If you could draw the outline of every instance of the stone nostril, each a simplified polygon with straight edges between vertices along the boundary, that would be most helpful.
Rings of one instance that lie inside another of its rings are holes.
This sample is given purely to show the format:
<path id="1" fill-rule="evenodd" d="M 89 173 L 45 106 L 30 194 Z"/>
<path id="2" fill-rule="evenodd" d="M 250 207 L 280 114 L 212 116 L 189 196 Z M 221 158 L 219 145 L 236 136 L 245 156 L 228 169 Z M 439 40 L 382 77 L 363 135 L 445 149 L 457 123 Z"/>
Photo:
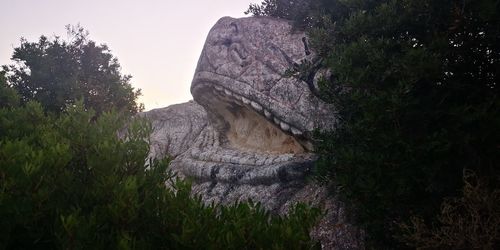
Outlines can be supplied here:
<path id="1" fill-rule="evenodd" d="M 237 25 L 233 22 L 230 24 L 230 26 L 232 29 L 233 33 L 238 33 L 239 31 L 239 29 Z"/>

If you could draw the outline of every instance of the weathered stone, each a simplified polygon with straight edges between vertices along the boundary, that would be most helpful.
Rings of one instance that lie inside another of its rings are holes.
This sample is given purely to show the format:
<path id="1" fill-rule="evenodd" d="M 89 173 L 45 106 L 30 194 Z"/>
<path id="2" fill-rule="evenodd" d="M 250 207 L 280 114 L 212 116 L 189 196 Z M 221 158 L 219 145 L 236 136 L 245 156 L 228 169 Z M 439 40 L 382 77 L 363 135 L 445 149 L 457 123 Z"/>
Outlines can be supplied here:
<path id="1" fill-rule="evenodd" d="M 152 157 L 170 156 L 173 160 L 170 167 L 181 176 L 194 179 L 193 193 L 201 195 L 204 201 L 225 204 L 251 199 L 273 212 L 282 214 L 287 212 L 292 205 L 298 202 L 309 202 L 327 209 L 327 214 L 313 231 L 313 236 L 321 241 L 324 249 L 362 249 L 360 231 L 346 222 L 341 203 L 327 195 L 325 188 L 309 183 L 305 180 L 316 158 L 312 152 L 311 133 L 314 129 L 326 130 L 333 129 L 336 119 L 333 107 L 320 100 L 310 88 L 310 84 L 294 78 L 284 76 L 286 71 L 303 60 L 310 60 L 313 55 L 306 47 L 307 38 L 304 33 L 293 31 L 287 21 L 270 18 L 248 18 L 236 19 L 225 17 L 220 19 L 210 31 L 198 63 L 191 89 L 195 101 L 146 112 L 145 116 L 152 120 L 154 129 L 151 139 Z"/>
<path id="2" fill-rule="evenodd" d="M 183 153 L 188 149 L 198 136 L 202 130 L 207 124 L 207 119 L 205 109 L 193 101 L 181 104 L 177 104 L 164 108 L 156 109 L 140 114 L 152 121 L 153 130 L 150 139 L 150 155 L 157 158 L 169 157 L 174 158 Z"/>

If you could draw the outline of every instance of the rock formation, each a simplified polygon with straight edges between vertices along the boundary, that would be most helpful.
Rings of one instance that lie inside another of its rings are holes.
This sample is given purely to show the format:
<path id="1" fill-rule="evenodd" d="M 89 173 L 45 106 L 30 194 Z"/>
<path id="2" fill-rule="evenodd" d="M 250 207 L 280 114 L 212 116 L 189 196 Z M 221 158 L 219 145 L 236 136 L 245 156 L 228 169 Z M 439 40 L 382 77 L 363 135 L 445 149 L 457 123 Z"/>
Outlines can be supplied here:
<path id="1" fill-rule="evenodd" d="M 285 71 L 304 60 L 310 60 L 313 54 L 309 49 L 305 33 L 292 30 L 291 25 L 286 21 L 272 18 L 256 17 L 236 19 L 225 17 L 218 21 L 209 33 L 190 88 L 194 101 L 144 113 L 153 123 L 154 132 L 151 136 L 151 152 L 153 157 L 172 157 L 171 168 L 181 176 L 194 179 L 193 192 L 202 195 L 204 201 L 224 204 L 250 199 L 277 213 L 285 213 L 295 202 L 309 202 L 329 210 L 327 214 L 313 231 L 313 236 L 321 241 L 324 249 L 357 249 L 361 247 L 359 231 L 346 222 L 342 206 L 337 200 L 328 197 L 325 189 L 305 180 L 316 158 L 312 152 L 311 133 L 314 129 L 326 130 L 332 128 L 336 119 L 333 107 L 323 102 L 315 95 L 314 86 L 298 79 L 285 76 Z"/>

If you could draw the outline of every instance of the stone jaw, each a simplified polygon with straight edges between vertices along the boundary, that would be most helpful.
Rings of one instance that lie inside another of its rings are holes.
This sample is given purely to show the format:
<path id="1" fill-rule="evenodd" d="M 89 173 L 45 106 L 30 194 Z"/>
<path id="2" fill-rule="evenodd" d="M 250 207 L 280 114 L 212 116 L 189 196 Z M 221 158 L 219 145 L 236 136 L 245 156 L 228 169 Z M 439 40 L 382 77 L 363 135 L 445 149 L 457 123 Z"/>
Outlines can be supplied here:
<path id="1" fill-rule="evenodd" d="M 186 177 L 194 178 L 195 182 L 200 183 L 208 181 L 213 182 L 230 183 L 234 185 L 248 184 L 251 185 L 281 183 L 303 180 L 311 168 L 316 156 L 309 153 L 296 155 L 292 154 L 277 154 L 257 152 L 250 152 L 240 151 L 236 149 L 222 147 L 216 132 L 211 126 L 207 126 L 200 134 L 196 141 L 186 152 L 175 159 L 171 164 L 172 169 Z"/>

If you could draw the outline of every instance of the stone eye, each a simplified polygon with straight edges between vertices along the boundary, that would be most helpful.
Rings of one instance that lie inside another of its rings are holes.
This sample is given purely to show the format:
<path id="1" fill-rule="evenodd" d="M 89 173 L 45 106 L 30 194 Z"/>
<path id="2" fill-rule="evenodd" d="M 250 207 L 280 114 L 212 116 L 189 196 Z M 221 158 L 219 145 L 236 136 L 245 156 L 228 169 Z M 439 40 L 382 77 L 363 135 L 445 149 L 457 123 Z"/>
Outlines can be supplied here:
<path id="1" fill-rule="evenodd" d="M 230 38 L 226 38 L 222 41 L 222 45 L 227 46 L 225 47 L 229 47 L 232 43 L 232 40 Z"/>

